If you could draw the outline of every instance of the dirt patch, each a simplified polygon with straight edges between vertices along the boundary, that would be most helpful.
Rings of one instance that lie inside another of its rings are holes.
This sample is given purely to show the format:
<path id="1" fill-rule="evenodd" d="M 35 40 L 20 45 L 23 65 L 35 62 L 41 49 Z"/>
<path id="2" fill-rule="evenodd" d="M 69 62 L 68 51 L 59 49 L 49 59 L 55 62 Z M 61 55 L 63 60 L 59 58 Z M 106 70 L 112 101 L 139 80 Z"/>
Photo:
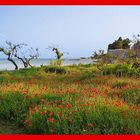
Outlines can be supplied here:
<path id="1" fill-rule="evenodd" d="M 15 124 L 10 124 L 9 122 L 1 121 L 0 122 L 0 134 L 24 134 L 24 129 L 23 128 L 19 128 L 14 125 Z"/>

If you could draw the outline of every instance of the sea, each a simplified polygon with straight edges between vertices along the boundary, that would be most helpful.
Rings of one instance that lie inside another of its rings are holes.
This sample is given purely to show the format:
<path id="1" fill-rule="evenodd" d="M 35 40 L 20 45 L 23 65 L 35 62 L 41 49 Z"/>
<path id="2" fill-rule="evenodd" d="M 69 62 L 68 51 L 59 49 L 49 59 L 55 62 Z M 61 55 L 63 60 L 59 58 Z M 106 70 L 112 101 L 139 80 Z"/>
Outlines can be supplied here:
<path id="1" fill-rule="evenodd" d="M 89 59 L 91 58 L 82 59 L 78 58 L 70 59 L 72 58 L 68 59 L 68 58 L 66 59 L 62 59 L 62 65 L 66 65 L 81 64 L 89 64 L 93 63 L 93 60 Z M 5 59 L 0 59 L 0 71 L 7 70 L 14 70 L 15 67 L 14 66 L 11 62 Z M 30 62 L 32 66 L 38 67 L 42 65 L 49 65 L 51 61 L 56 61 L 53 59 L 33 59 L 35 60 L 31 60 Z M 23 63 L 19 60 L 15 60 L 15 61 L 17 64 L 19 68 L 24 68 Z"/>

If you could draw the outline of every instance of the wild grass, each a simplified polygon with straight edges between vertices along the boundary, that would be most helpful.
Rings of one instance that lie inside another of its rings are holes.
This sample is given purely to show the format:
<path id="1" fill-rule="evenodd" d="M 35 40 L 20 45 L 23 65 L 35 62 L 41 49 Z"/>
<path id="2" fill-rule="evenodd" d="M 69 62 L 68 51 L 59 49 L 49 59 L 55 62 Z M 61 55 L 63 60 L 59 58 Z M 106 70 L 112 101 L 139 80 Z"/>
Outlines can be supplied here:
<path id="1" fill-rule="evenodd" d="M 140 89 L 140 79 L 132 77 L 117 77 L 113 75 L 105 75 L 105 76 L 97 74 L 97 68 L 93 65 L 74 65 L 72 66 L 59 67 L 60 71 L 65 71 L 65 73 L 62 72 L 58 73 L 50 71 L 46 71 L 46 69 L 52 69 L 51 66 L 38 68 L 24 69 L 17 71 L 10 71 L 12 72 L 5 71 L 0 73 L 0 120 L 8 121 L 15 124 L 16 126 L 24 128 L 24 132 L 28 134 L 140 134 Z M 59 68 L 53 67 L 53 71 Z"/>

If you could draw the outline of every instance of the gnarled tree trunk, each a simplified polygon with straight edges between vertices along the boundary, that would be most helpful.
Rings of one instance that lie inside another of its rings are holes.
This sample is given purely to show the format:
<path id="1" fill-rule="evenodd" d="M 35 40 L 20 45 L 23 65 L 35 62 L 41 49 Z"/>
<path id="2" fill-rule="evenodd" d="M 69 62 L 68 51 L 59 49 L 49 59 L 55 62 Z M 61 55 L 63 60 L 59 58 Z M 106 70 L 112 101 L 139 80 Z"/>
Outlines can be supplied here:
<path id="1" fill-rule="evenodd" d="M 14 64 L 15 68 L 15 70 L 18 70 L 18 66 L 13 59 L 8 58 L 8 60 Z"/>

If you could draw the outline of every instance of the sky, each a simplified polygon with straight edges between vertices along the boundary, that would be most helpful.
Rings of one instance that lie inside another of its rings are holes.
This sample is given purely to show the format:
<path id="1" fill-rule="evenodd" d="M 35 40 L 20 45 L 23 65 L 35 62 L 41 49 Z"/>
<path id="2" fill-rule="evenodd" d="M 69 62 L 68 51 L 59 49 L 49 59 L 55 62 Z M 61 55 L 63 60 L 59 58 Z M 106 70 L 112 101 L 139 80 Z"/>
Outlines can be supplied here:
<path id="1" fill-rule="evenodd" d="M 40 58 L 54 58 L 55 54 L 51 50 L 45 49 L 51 46 L 57 46 L 61 52 L 65 52 L 69 52 L 69 56 L 65 53 L 64 54 L 64 58 L 87 57 L 92 55 L 93 51 L 97 51 L 101 49 L 106 51 L 109 44 L 120 37 L 124 38 L 128 38 L 132 39 L 134 35 L 140 34 L 140 6 L 0 6 L 0 46 L 4 45 L 6 39 L 14 43 L 27 43 L 29 47 L 39 48 Z M 0 53 L 0 59 L 4 56 Z"/>

